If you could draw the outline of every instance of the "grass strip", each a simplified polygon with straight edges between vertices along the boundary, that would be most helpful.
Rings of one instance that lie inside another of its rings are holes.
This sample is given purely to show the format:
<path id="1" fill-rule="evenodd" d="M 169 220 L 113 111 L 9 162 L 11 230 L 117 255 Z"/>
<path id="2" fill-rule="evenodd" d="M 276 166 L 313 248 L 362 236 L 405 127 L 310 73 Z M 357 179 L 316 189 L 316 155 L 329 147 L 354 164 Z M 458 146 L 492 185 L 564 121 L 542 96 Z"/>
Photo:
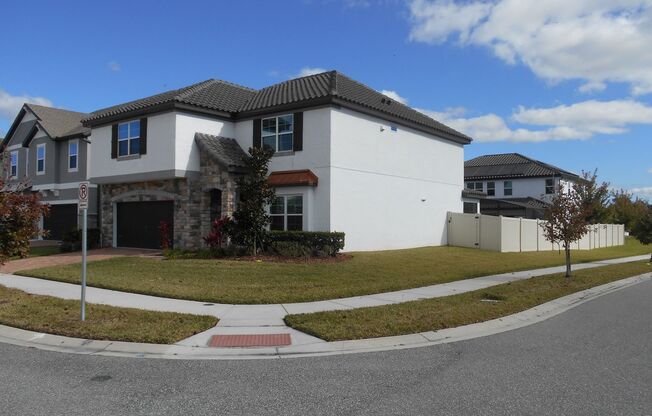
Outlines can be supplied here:
<path id="1" fill-rule="evenodd" d="M 32 295 L 22 291 L 0 286 L 0 324 L 33 331 L 88 339 L 170 344 L 191 336 L 215 326 L 217 322 L 216 317 L 164 312 L 158 312 L 91 304 L 87 304 L 87 321 L 80 322 L 80 302 L 39 295 Z"/>
<path id="2" fill-rule="evenodd" d="M 138 257 L 117 258 L 89 263 L 88 285 L 97 287 L 151 295 L 216 303 L 257 304 L 304 302 L 380 293 L 443 283 L 493 274 L 563 265 L 564 254 L 557 251 L 517 253 L 499 253 L 475 249 L 443 246 L 400 250 L 352 253 L 352 258 L 347 261 L 331 263 L 286 263 L 219 260 L 161 260 Z M 649 253 L 650 248 L 642 245 L 635 239 L 629 237 L 623 246 L 573 252 L 572 259 L 574 263 L 580 263 Z M 23 275 L 79 284 L 81 272 L 79 263 L 19 272 Z"/>
<path id="3" fill-rule="evenodd" d="M 499 285 L 485 289 L 439 298 L 409 302 L 398 304 L 349 310 L 290 315 L 285 318 L 287 326 L 329 341 L 361 339 L 409 334 L 455 327 L 495 319 L 519 312 L 569 294 L 628 277 L 652 272 L 652 266 L 645 262 L 635 262 L 573 272 L 572 279 L 567 279 L 561 274 L 548 275 Z"/>

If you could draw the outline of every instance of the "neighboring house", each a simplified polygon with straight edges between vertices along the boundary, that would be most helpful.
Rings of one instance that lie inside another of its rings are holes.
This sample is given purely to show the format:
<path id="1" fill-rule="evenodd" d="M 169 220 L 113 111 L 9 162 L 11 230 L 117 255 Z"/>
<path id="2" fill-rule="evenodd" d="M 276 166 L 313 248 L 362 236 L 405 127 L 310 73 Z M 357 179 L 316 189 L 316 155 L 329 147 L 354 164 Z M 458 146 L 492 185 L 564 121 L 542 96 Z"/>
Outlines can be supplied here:
<path id="1" fill-rule="evenodd" d="M 578 175 L 549 164 L 516 153 L 486 155 L 474 158 L 465 162 L 464 172 L 465 188 L 470 191 L 483 192 L 487 197 L 480 199 L 480 210 L 481 214 L 531 218 L 542 218 L 544 211 L 553 195 L 557 193 L 561 187 L 568 189 L 581 179 Z"/>
<path id="2" fill-rule="evenodd" d="M 49 231 L 48 238 L 58 240 L 68 231 L 78 228 L 79 220 L 77 205 L 77 191 L 79 182 L 87 180 L 89 145 L 87 138 L 91 131 L 79 122 L 88 114 L 30 104 L 24 104 L 3 141 L 3 146 L 9 155 L 10 161 L 9 171 L 10 183 L 23 181 L 30 185 L 29 191 L 41 193 L 43 202 L 50 205 L 50 215 L 42 220 L 42 228 Z M 95 226 L 97 219 L 97 188 L 94 184 L 91 188 L 89 211 L 89 225 Z"/>
<path id="3" fill-rule="evenodd" d="M 273 229 L 346 232 L 346 250 L 373 250 L 447 244 L 446 213 L 462 211 L 463 169 L 463 146 L 471 142 L 470 138 L 336 71 L 332 71 L 287 81 L 257 90 L 218 80 L 208 80 L 197 84 L 93 112 L 82 123 L 91 130 L 90 180 L 100 186 L 102 236 L 105 245 L 131 247 L 160 247 L 160 223 L 169 223 L 175 247 L 200 248 L 210 228 L 211 220 L 233 212 L 237 199 L 236 180 L 244 171 L 243 159 L 248 148 L 266 146 L 277 151 L 271 161 L 269 183 L 276 188 L 277 197 L 270 209 Z"/>

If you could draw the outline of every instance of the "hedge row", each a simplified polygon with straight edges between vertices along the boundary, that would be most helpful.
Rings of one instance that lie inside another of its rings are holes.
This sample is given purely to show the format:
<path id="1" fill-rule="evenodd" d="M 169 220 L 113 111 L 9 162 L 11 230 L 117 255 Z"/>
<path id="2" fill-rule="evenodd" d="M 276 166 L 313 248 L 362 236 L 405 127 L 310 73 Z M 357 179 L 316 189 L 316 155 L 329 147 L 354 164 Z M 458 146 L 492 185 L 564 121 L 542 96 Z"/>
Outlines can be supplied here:
<path id="1" fill-rule="evenodd" d="M 292 257 L 313 256 L 323 257 L 326 256 L 334 256 L 344 248 L 345 240 L 345 234 L 342 232 L 317 232 L 295 231 L 271 231 L 266 233 L 265 238 L 267 250 L 279 255 Z"/>

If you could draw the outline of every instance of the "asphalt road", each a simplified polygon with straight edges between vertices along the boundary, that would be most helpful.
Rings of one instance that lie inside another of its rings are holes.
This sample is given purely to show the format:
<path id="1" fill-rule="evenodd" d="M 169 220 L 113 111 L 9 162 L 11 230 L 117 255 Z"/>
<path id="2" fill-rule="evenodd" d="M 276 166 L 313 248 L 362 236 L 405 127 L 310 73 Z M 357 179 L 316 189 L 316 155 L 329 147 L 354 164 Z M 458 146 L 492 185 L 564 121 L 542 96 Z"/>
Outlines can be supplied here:
<path id="1" fill-rule="evenodd" d="M 170 414 L 279 415 L 387 415 L 391 414 L 422 415 L 652 415 L 652 281 L 648 281 L 586 303 L 552 319 L 518 330 L 468 341 L 410 350 L 314 358 L 250 361 L 179 361 L 126 359 L 60 354 L 0 344 L 0 415 L 148 415 Z"/>

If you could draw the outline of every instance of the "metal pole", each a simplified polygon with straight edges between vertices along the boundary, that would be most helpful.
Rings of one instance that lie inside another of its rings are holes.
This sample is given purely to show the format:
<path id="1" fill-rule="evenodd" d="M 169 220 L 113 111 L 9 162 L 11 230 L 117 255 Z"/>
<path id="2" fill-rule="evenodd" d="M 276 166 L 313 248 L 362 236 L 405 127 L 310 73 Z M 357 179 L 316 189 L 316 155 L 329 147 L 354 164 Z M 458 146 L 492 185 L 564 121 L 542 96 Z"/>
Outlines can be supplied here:
<path id="1" fill-rule="evenodd" d="M 85 321 L 86 310 L 85 309 L 86 282 L 87 274 L 87 209 L 83 209 L 82 241 L 82 273 L 81 296 L 81 321 Z"/>

